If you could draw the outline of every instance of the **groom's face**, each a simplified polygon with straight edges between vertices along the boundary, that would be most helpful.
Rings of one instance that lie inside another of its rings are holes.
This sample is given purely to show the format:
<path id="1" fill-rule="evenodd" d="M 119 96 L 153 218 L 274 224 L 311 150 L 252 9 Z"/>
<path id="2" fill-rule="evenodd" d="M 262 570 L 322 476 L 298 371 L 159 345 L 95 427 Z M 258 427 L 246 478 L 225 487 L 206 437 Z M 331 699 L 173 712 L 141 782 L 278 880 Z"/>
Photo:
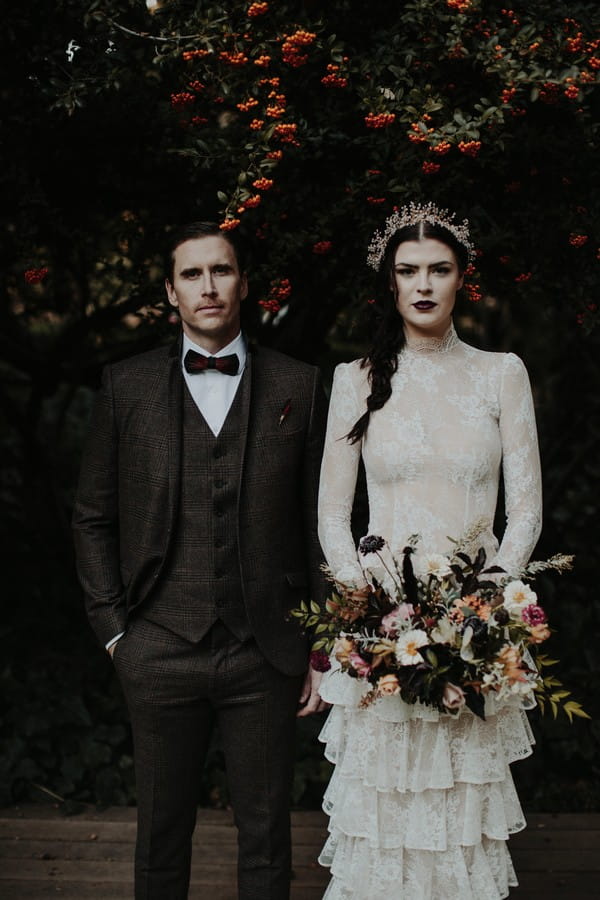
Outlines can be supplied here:
<path id="1" fill-rule="evenodd" d="M 246 274 L 240 272 L 234 249 L 225 238 L 219 235 L 210 235 L 188 240 L 179 245 L 174 252 L 173 281 L 166 279 L 166 289 L 170 304 L 178 309 L 184 331 L 191 340 L 212 354 L 217 352 L 233 340 L 240 331 L 240 306 L 248 291 Z"/>

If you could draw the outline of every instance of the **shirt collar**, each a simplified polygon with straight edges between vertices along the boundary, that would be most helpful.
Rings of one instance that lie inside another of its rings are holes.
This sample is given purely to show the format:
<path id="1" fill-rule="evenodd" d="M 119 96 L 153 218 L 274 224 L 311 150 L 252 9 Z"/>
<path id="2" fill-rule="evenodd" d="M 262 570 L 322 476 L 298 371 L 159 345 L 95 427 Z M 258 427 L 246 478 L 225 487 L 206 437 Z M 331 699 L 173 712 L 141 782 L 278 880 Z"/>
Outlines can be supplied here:
<path id="1" fill-rule="evenodd" d="M 183 331 L 182 352 L 182 361 L 189 349 L 194 350 L 204 356 L 211 356 L 220 357 L 236 353 L 239 360 L 239 375 L 244 369 L 246 360 L 247 352 L 246 342 L 243 335 L 240 331 L 236 337 L 227 345 L 214 354 L 209 353 L 206 349 L 190 340 L 187 334 Z"/>

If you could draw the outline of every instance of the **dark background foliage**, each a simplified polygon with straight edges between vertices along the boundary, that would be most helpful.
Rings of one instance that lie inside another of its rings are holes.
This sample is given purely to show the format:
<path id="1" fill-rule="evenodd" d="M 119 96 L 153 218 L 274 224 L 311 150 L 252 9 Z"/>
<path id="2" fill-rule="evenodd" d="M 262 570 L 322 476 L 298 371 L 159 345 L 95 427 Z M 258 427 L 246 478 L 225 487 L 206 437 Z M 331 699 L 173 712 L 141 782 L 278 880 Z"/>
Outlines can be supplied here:
<path id="1" fill-rule="evenodd" d="M 512 10 L 493 0 L 415 0 L 401 4 L 342 0 L 324 5 L 313 2 L 270 3 L 260 15 L 249 16 L 250 3 L 164 2 L 151 17 L 142 0 L 25 0 L 4 13 L 3 125 L 0 362 L 2 615 L 1 803 L 50 791 L 73 802 L 128 803 L 134 799 L 129 731 L 122 701 L 108 658 L 95 644 L 85 619 L 73 566 L 69 522 L 79 451 L 102 364 L 169 340 L 176 331 L 163 300 L 161 248 L 168 226 L 197 217 L 236 220 L 251 244 L 252 295 L 246 305 L 247 327 L 259 340 L 323 366 L 327 380 L 335 363 L 363 352 L 373 282 L 363 262 L 368 237 L 397 203 L 431 199 L 470 218 L 480 255 L 469 296 L 460 301 L 456 318 L 462 336 L 484 349 L 514 350 L 525 359 L 534 385 L 544 471 L 546 520 L 537 558 L 562 550 L 578 556 L 572 575 L 544 581 L 544 599 L 557 630 L 549 652 L 561 660 L 559 675 L 594 718 L 589 722 L 533 717 L 538 752 L 515 772 L 530 809 L 596 809 L 600 798 L 598 599 L 595 576 L 600 426 L 597 284 L 599 264 L 597 75 L 600 63 L 595 3 L 517 2 Z M 317 804 L 328 770 L 315 739 L 319 722 L 304 724 L 299 736 L 295 802 Z M 205 803 L 227 802 L 218 742 L 206 769 Z M 279 124 L 296 125 L 292 144 L 277 136 Z M 367 116 L 391 115 L 384 127 L 368 127 Z M 276 295 L 282 279 L 289 279 L 291 295 Z"/>

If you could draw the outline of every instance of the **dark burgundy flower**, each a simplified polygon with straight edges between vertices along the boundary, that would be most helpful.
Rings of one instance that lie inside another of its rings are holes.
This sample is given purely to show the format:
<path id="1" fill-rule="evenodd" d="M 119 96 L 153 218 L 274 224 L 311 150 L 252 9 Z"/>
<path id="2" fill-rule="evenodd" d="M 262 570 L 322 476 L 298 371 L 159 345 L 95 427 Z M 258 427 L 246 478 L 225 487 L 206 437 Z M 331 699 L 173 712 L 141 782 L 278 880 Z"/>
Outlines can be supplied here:
<path id="1" fill-rule="evenodd" d="M 313 670 L 320 672 L 327 672 L 331 667 L 329 656 L 322 649 L 317 651 L 312 651 L 310 655 L 310 664 Z"/>
<path id="2" fill-rule="evenodd" d="M 381 536 L 369 535 L 361 538 L 359 545 L 359 550 L 362 555 L 365 555 L 381 551 L 385 545 L 385 541 Z"/>

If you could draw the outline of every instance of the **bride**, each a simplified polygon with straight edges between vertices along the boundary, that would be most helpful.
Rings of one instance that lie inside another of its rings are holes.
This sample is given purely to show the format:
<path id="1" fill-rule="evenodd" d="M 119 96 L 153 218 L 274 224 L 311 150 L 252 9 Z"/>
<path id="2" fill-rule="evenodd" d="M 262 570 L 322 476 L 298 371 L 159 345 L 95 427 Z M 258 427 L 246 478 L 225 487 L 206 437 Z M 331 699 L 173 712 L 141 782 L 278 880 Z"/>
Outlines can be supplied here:
<path id="1" fill-rule="evenodd" d="M 460 341 L 451 319 L 456 296 L 473 253 L 467 222 L 456 224 L 453 215 L 430 204 L 412 204 L 394 213 L 370 243 L 368 261 L 377 271 L 377 325 L 372 348 L 364 359 L 336 367 L 321 476 L 319 536 L 334 579 L 361 587 L 366 584 L 349 525 L 360 455 L 366 470 L 370 517 L 368 534 L 382 535 L 397 556 L 413 534 L 420 534 L 420 546 L 429 553 L 452 553 L 452 542 L 483 521 L 476 545 L 485 547 L 488 562 L 512 574 L 526 564 L 539 535 L 541 520 L 540 467 L 531 390 L 524 366 L 515 354 L 483 352 Z M 326 900 L 404 900 L 499 900 L 517 883 L 506 842 L 509 835 L 526 827 L 508 764 L 531 753 L 532 737 L 520 700 L 497 707 L 487 702 L 485 722 L 463 707 L 459 715 L 447 715 L 422 705 L 406 705 L 399 696 L 383 697 L 365 708 L 358 708 L 364 685 L 341 672 L 336 662 L 322 680 L 321 697 L 333 706 L 322 734 L 327 757 L 337 765 L 323 802 L 330 819 L 330 834 L 319 861 L 332 870 Z M 501 469 L 504 477 L 506 527 L 500 544 L 492 531 Z M 386 579 L 375 555 L 364 557 L 363 566 L 381 581 Z"/>

